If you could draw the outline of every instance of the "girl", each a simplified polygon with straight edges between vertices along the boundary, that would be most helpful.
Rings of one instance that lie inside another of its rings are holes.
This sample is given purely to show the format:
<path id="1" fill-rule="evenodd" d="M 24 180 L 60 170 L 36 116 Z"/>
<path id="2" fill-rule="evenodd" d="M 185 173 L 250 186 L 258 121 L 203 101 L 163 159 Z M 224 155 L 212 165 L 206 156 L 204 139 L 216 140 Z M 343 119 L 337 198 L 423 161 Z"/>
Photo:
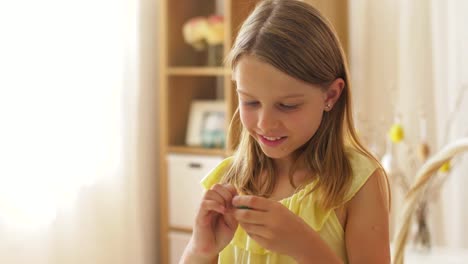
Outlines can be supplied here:
<path id="1" fill-rule="evenodd" d="M 233 79 L 236 83 L 239 100 L 239 106 L 232 121 L 231 127 L 241 124 L 240 142 L 233 157 L 226 159 L 201 182 L 206 190 L 197 215 L 192 237 L 182 257 L 181 263 L 213 263 L 218 256 L 218 263 L 389 263 L 389 191 L 385 174 L 378 162 L 360 143 L 353 126 L 349 74 L 341 46 L 330 24 L 312 7 L 303 2 L 292 0 L 267 0 L 261 2 L 243 24 L 228 59 L 233 71 Z M 229 136 L 237 136 L 232 128 Z"/>

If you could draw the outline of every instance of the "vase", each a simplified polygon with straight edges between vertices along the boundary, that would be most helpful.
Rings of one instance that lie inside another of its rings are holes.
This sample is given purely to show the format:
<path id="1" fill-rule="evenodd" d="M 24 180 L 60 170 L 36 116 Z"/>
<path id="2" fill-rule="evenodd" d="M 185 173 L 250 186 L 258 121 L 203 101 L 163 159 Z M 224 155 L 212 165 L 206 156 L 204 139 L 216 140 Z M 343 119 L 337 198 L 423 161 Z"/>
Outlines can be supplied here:
<path id="1" fill-rule="evenodd" d="M 222 66 L 223 62 L 223 45 L 221 44 L 217 44 L 219 45 L 208 45 L 207 50 L 207 66 L 212 67 L 217 67 Z"/>
<path id="2" fill-rule="evenodd" d="M 423 251 L 429 251 L 431 248 L 431 236 L 428 224 L 428 210 L 429 206 L 427 201 L 421 201 L 418 207 L 415 212 L 415 231 L 413 241 L 413 245 L 415 249 Z"/>

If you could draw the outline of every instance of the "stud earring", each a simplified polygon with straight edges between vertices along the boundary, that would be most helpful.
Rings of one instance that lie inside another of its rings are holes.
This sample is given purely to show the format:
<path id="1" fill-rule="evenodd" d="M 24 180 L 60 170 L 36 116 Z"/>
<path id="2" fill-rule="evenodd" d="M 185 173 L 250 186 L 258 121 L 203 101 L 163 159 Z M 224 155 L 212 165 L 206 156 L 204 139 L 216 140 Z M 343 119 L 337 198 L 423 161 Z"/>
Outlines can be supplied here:
<path id="1" fill-rule="evenodd" d="M 331 109 L 331 106 L 328 102 L 326 105 L 326 109 L 329 109 L 327 110 Z"/>

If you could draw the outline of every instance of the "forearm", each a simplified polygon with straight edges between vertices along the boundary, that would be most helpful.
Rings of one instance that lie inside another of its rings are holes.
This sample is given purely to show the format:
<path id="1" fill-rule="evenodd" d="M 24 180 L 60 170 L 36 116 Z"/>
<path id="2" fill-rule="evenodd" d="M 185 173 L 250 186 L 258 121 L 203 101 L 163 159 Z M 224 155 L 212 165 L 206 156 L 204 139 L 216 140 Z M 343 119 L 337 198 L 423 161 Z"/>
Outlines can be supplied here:
<path id="1" fill-rule="evenodd" d="M 204 256 L 204 255 L 199 253 L 194 250 L 190 242 L 185 249 L 183 254 L 179 262 L 179 264 L 210 264 L 215 263 L 215 257 Z"/>
<path id="2" fill-rule="evenodd" d="M 322 239 L 314 230 L 311 229 L 302 236 L 301 243 L 298 245 L 297 250 L 293 257 L 298 264 L 318 263 L 335 264 L 342 264 L 343 262 Z"/>

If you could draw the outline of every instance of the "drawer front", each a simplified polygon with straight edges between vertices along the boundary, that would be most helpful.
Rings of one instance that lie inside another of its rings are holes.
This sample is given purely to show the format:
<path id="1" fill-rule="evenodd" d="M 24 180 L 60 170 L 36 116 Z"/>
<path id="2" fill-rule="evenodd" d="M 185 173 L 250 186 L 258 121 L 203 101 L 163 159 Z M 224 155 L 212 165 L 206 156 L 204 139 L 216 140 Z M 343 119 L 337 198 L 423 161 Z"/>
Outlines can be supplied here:
<path id="1" fill-rule="evenodd" d="M 170 232 L 169 235 L 169 263 L 172 264 L 178 264 L 181 257 L 186 246 L 189 242 L 191 235 L 189 234 L 178 232 Z"/>
<path id="2" fill-rule="evenodd" d="M 172 154 L 168 156 L 168 191 L 169 195 L 168 200 L 169 222 L 169 226 L 181 228 L 192 228 L 199 205 L 204 192 L 204 190 L 200 183 L 201 180 L 215 167 L 224 159 L 222 157 L 187 155 Z"/>

